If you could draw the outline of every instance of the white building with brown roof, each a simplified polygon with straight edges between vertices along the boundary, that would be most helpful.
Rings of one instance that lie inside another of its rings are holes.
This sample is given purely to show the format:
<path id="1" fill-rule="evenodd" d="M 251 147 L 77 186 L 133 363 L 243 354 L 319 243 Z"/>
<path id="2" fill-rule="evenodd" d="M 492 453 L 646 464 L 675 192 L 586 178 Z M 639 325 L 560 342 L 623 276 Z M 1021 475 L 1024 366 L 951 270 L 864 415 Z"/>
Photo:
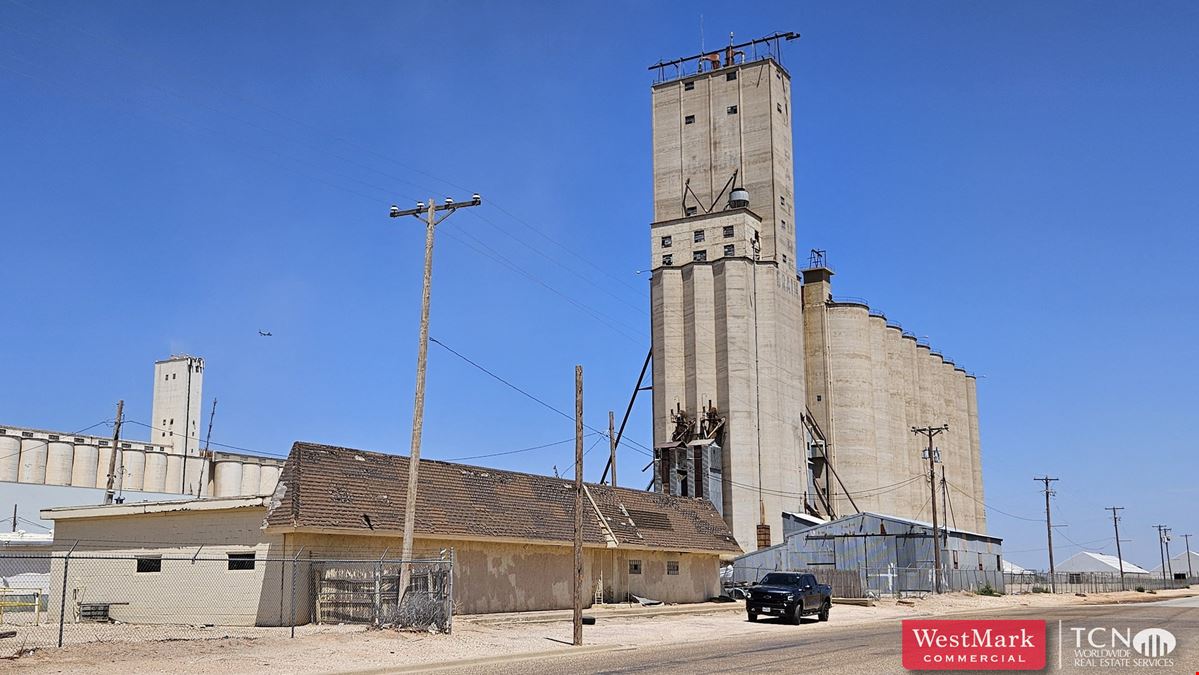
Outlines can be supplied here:
<path id="1" fill-rule="evenodd" d="M 319 616 L 316 591 L 326 560 L 393 560 L 400 557 L 408 458 L 310 443 L 295 443 L 272 496 L 47 509 L 42 517 L 54 520 L 56 542 L 80 542 L 78 557 L 102 551 L 111 559 L 71 562 L 71 582 L 87 588 L 67 588 L 67 595 L 105 604 L 113 620 L 139 623 L 229 623 L 245 625 L 282 625 L 308 622 Z M 422 557 L 454 551 L 453 598 L 456 613 L 480 613 L 559 609 L 572 607 L 573 480 L 427 460 L 421 462 L 414 550 Z M 720 594 L 719 563 L 741 552 L 725 522 L 707 500 L 585 484 L 583 523 L 585 601 L 619 602 L 637 596 L 678 603 L 703 601 Z M 213 602 L 192 601 L 173 609 L 171 588 L 212 589 Z M 188 564 L 188 558 L 201 558 L 210 564 Z M 219 604 L 216 622 L 208 609 Z"/>

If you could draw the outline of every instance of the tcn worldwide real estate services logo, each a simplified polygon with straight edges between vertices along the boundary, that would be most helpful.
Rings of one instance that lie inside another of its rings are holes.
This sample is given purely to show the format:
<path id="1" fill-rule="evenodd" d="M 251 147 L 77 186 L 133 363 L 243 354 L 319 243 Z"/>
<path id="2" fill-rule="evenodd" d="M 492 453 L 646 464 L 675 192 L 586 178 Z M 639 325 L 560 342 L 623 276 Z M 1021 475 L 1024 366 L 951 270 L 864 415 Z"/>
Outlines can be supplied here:
<path id="1" fill-rule="evenodd" d="M 1141 668 L 1174 667 L 1175 661 L 1172 655 L 1177 646 L 1176 636 L 1163 628 L 1147 628 L 1139 631 L 1131 628 L 1076 626 L 1067 625 L 1059 627 L 1062 643 L 1062 663 L 1078 668 L 1112 669 L 1125 672 Z"/>
<path id="2" fill-rule="evenodd" d="M 902 656 L 904 669 L 912 670 L 1042 670 L 1046 664 L 1047 633 L 1045 620 L 904 620 L 902 624 Z"/>

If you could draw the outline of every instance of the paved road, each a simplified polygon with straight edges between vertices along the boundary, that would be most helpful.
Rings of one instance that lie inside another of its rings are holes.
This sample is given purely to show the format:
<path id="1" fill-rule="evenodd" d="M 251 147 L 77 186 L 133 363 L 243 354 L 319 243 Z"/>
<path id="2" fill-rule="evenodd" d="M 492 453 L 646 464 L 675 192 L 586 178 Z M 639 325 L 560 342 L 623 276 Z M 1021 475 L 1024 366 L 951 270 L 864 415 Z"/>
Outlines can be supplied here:
<path id="1" fill-rule="evenodd" d="M 778 634 L 649 648 L 642 648 L 496 664 L 447 672 L 480 672 L 531 675 L 562 673 L 726 673 L 738 672 L 811 673 L 829 675 L 875 673 L 906 673 L 901 664 L 899 623 L 893 622 L 835 628 L 835 611 L 831 629 L 805 636 L 805 626 L 777 625 Z M 953 615 L 952 619 L 1046 619 L 1049 624 L 1048 672 L 1092 675 L 1136 672 L 1155 675 L 1199 672 L 1199 597 L 1152 603 L 1111 606 L 1087 606 Z M 1142 628 L 1159 627 L 1173 632 L 1179 643 L 1172 655 L 1175 667 L 1124 668 L 1074 665 L 1071 627 L 1133 629 L 1134 633 Z M 1058 667 L 1059 620 L 1065 635 L 1061 658 L 1063 668 Z"/>

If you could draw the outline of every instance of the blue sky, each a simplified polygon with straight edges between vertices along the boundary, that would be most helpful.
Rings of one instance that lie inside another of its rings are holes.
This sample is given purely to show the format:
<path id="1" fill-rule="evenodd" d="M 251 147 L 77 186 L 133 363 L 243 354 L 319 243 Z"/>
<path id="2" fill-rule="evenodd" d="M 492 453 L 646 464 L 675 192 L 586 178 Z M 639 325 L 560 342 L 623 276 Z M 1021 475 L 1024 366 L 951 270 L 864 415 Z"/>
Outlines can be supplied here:
<path id="1" fill-rule="evenodd" d="M 698 51 L 702 14 L 706 46 L 787 29 L 804 34 L 784 52 L 793 77 L 798 247 L 828 249 L 838 294 L 864 297 L 979 375 L 987 501 L 992 529 L 1018 564 L 1044 566 L 1043 505 L 1033 475 L 1057 475 L 1058 559 L 1087 548 L 1114 550 L 1104 506 L 1124 506 L 1125 557 L 1156 567 L 1155 522 L 1198 533 L 1194 425 L 1199 327 L 1194 263 L 1199 192 L 1199 45 L 1192 36 L 1199 9 L 1191 3 L 1003 2 L 764 3 L 732 10 L 727 3 L 186 3 L 0 1 L 0 226 L 3 230 L 0 421 L 70 431 L 111 418 L 116 399 L 125 398 L 130 419 L 148 422 L 153 360 L 181 350 L 207 357 L 206 398 L 220 398 L 213 440 L 281 455 L 297 438 L 406 453 L 410 426 L 423 232 L 415 219 L 388 220 L 387 205 L 481 192 L 487 205 L 459 212 L 439 230 L 431 335 L 563 411 L 573 406 L 573 365 L 585 365 L 587 424 L 605 428 L 608 409 L 622 411 L 648 346 L 647 280 L 650 196 L 649 63 Z M 432 345 L 424 456 L 447 459 L 520 449 L 570 439 L 573 425 Z M 568 443 L 476 461 L 542 473 L 571 466 L 572 445 Z M 644 487 L 643 454 L 623 452 L 620 482 Z M 630 422 L 629 439 L 650 445 L 648 398 Z M 586 477 L 598 480 L 605 451 L 588 454 Z"/>

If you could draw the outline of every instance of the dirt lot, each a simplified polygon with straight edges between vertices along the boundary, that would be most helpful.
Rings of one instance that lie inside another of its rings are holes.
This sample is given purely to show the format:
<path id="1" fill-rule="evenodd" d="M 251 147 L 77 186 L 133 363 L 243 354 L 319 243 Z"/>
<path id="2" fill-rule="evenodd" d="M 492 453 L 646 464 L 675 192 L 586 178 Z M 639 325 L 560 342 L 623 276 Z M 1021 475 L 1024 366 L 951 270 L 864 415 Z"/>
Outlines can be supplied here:
<path id="1" fill-rule="evenodd" d="M 565 620 L 537 623 L 487 624 L 460 617 L 452 636 L 374 631 L 349 626 L 301 627 L 295 640 L 288 639 L 288 629 L 239 629 L 235 635 L 219 629 L 187 629 L 186 635 L 205 639 L 146 640 L 150 634 L 131 626 L 110 626 L 103 642 L 34 651 L 19 658 L 0 660 L 0 672 L 43 673 L 164 673 L 187 672 L 192 675 L 226 675 L 230 673 L 314 673 L 409 667 L 461 659 L 501 658 L 519 654 L 570 649 L 570 623 Z M 1199 590 L 1179 590 L 1150 595 L 1131 592 L 1082 596 L 1045 594 L 987 597 L 959 593 L 916 600 L 910 605 L 884 599 L 874 607 L 835 605 L 829 625 L 806 621 L 802 627 L 782 626 L 776 621 L 747 622 L 740 604 L 707 606 L 700 612 L 681 615 L 616 617 L 601 615 L 595 626 L 584 627 L 585 645 L 602 648 L 667 642 L 680 643 L 791 630 L 817 634 L 830 627 L 977 610 L 1143 601 L 1199 594 Z"/>

